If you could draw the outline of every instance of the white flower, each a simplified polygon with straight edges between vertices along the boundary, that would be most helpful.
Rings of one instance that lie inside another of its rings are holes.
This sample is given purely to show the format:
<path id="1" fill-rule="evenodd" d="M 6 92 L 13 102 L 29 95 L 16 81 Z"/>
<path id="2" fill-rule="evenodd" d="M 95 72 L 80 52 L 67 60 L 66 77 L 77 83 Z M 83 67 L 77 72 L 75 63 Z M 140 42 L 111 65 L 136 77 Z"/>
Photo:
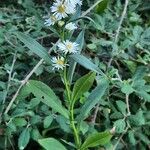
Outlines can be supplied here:
<path id="1" fill-rule="evenodd" d="M 59 42 L 58 46 L 60 50 L 61 51 L 65 53 L 65 54 L 69 53 L 73 53 L 73 54 L 78 52 L 79 49 L 78 48 L 79 44 L 75 43 L 77 42 L 72 42 L 68 40 L 65 41 L 60 43 Z"/>
<path id="2" fill-rule="evenodd" d="M 52 61 L 53 65 L 52 63 L 53 69 L 53 70 L 55 69 L 59 69 L 57 70 L 62 69 L 62 71 L 65 66 L 66 66 L 64 57 L 58 57 L 60 56 L 56 57 L 53 57 L 51 61 Z"/>
<path id="3" fill-rule="evenodd" d="M 68 16 L 68 14 L 74 13 L 75 12 L 75 8 L 72 8 L 72 7 L 71 3 L 67 3 L 60 0 L 56 0 L 56 2 L 54 2 L 53 7 L 52 5 L 51 10 L 54 14 L 58 20 L 59 20 Z"/>
<path id="4" fill-rule="evenodd" d="M 46 19 L 44 24 L 47 26 L 50 26 L 55 24 L 57 20 L 57 18 L 53 15 L 52 15 L 47 19 Z"/>
<path id="5" fill-rule="evenodd" d="M 81 6 L 82 5 L 82 1 L 80 0 L 76 0 L 76 4 L 80 5 Z"/>
<path id="6" fill-rule="evenodd" d="M 69 22 L 71 23 L 66 24 L 65 27 L 67 30 L 71 31 L 77 29 L 77 27 L 75 23 Z"/>
<path id="7" fill-rule="evenodd" d="M 76 7 L 77 4 L 81 6 L 82 5 L 82 1 L 80 0 L 66 0 L 66 2 L 71 4 L 72 6 Z"/>

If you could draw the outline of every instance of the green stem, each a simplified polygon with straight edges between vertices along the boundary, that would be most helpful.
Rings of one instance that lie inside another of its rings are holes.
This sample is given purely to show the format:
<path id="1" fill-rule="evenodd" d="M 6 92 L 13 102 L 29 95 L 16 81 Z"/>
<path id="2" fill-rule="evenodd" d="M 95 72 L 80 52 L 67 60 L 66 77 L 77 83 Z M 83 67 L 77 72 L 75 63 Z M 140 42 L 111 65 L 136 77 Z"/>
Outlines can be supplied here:
<path id="1" fill-rule="evenodd" d="M 75 141 L 77 149 L 79 149 L 80 145 L 80 141 L 77 129 L 75 125 L 74 112 L 74 104 L 71 104 L 70 109 L 70 121 L 72 129 L 73 129 Z"/>
<path id="2" fill-rule="evenodd" d="M 70 104 L 71 96 L 70 91 L 70 87 L 68 83 L 67 79 L 66 66 L 64 69 L 64 74 L 63 79 L 64 77 L 64 82 L 67 94 L 67 98 Z"/>
<path id="3" fill-rule="evenodd" d="M 74 111 L 74 102 L 72 102 L 71 97 L 71 92 L 69 83 L 67 79 L 66 66 L 64 69 L 64 74 L 63 79 L 64 77 L 64 83 L 67 93 L 67 97 L 69 104 L 70 119 L 70 124 L 73 131 L 73 133 L 75 141 L 76 146 L 78 150 L 79 150 L 80 144 L 80 140 L 77 129 L 75 124 Z"/>

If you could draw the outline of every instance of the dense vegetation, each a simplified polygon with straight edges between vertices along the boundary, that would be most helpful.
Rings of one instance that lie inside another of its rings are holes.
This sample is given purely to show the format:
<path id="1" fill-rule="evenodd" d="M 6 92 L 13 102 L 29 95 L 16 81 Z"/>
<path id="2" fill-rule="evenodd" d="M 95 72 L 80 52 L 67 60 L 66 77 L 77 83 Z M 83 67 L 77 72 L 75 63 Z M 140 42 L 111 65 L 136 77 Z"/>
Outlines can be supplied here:
<path id="1" fill-rule="evenodd" d="M 47 150 L 93 150 L 104 149 L 108 150 L 127 149 L 132 150 L 136 149 L 145 150 L 150 148 L 150 45 L 150 0 L 84 0 L 81 5 L 76 5 L 74 14 L 71 14 L 72 8 L 68 12 L 68 17 L 60 18 L 60 20 L 49 26 L 45 21 L 50 11 L 50 7 L 57 1 L 31 0 L 6 0 L 0 2 L 0 149 L 7 150 L 39 149 L 43 148 Z M 68 40 L 74 42 L 74 49 L 69 52 L 70 45 L 68 45 L 68 52 L 64 47 L 64 42 Z M 70 22 L 77 23 L 73 31 L 68 31 L 66 25 Z"/>

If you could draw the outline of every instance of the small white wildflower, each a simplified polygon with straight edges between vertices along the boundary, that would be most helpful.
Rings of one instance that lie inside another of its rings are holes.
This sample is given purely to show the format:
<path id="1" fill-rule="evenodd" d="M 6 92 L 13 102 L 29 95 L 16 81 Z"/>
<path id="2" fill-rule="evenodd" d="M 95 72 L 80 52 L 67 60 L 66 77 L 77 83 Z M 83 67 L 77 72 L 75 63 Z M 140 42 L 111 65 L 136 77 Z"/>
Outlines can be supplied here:
<path id="1" fill-rule="evenodd" d="M 77 53 L 78 53 L 78 46 L 80 45 L 75 42 L 72 42 L 68 40 L 65 41 L 60 43 L 59 42 L 58 46 L 60 50 L 61 51 L 66 54 L 69 53 L 74 53 L 72 54 Z"/>
<path id="2" fill-rule="evenodd" d="M 53 57 L 51 61 L 52 61 L 53 65 L 52 63 L 53 69 L 53 70 L 55 69 L 59 69 L 57 70 L 62 69 L 62 71 L 65 66 L 66 66 L 64 57 L 58 57 L 60 56 L 56 57 Z"/>
<path id="3" fill-rule="evenodd" d="M 50 26 L 55 24 L 57 20 L 57 18 L 53 15 L 52 15 L 47 19 L 46 19 L 44 24 L 47 26 Z"/>
<path id="4" fill-rule="evenodd" d="M 74 12 L 75 12 L 74 7 L 73 9 L 71 3 L 67 3 L 60 0 L 56 0 L 56 2 L 54 2 L 53 7 L 52 5 L 51 10 L 54 14 L 58 20 L 59 20 L 68 16 L 68 14 L 70 14 Z"/>
<path id="5" fill-rule="evenodd" d="M 66 0 L 66 2 L 71 4 L 72 6 L 76 7 L 77 4 L 81 6 L 82 5 L 82 1 L 80 0 Z"/>
<path id="6" fill-rule="evenodd" d="M 71 23 L 66 24 L 65 27 L 67 30 L 71 31 L 77 29 L 77 27 L 75 23 L 69 22 Z"/>

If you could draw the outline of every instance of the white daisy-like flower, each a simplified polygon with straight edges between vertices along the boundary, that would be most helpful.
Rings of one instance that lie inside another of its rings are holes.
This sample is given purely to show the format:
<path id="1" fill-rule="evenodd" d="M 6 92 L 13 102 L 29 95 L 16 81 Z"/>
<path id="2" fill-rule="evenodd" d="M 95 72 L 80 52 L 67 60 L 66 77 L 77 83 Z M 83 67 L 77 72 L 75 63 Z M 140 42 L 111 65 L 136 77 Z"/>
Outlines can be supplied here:
<path id="1" fill-rule="evenodd" d="M 53 15 L 52 15 L 47 19 L 46 19 L 44 24 L 47 26 L 50 26 L 55 24 L 57 20 L 57 18 Z"/>
<path id="2" fill-rule="evenodd" d="M 65 41 L 58 44 L 59 50 L 66 54 L 69 53 L 74 53 L 72 54 L 78 53 L 79 48 L 77 47 L 80 45 L 75 42 L 72 42 L 68 40 Z"/>
<path id="3" fill-rule="evenodd" d="M 57 70 L 62 69 L 62 71 L 65 66 L 66 66 L 64 57 L 58 57 L 60 56 L 56 57 L 53 57 L 51 61 L 52 61 L 53 65 L 52 63 L 53 69 L 53 70 L 55 69 L 59 69 Z"/>
<path id="4" fill-rule="evenodd" d="M 76 8 L 72 8 L 72 7 L 71 3 L 67 3 L 60 0 L 56 0 L 56 2 L 54 2 L 53 6 L 51 8 L 51 13 L 52 11 L 58 20 L 59 20 L 68 16 L 68 14 L 70 14 L 76 11 L 74 9 Z"/>
<path id="5" fill-rule="evenodd" d="M 67 30 L 71 31 L 77 29 L 77 27 L 75 23 L 69 22 L 71 23 L 66 24 L 65 27 Z"/>

